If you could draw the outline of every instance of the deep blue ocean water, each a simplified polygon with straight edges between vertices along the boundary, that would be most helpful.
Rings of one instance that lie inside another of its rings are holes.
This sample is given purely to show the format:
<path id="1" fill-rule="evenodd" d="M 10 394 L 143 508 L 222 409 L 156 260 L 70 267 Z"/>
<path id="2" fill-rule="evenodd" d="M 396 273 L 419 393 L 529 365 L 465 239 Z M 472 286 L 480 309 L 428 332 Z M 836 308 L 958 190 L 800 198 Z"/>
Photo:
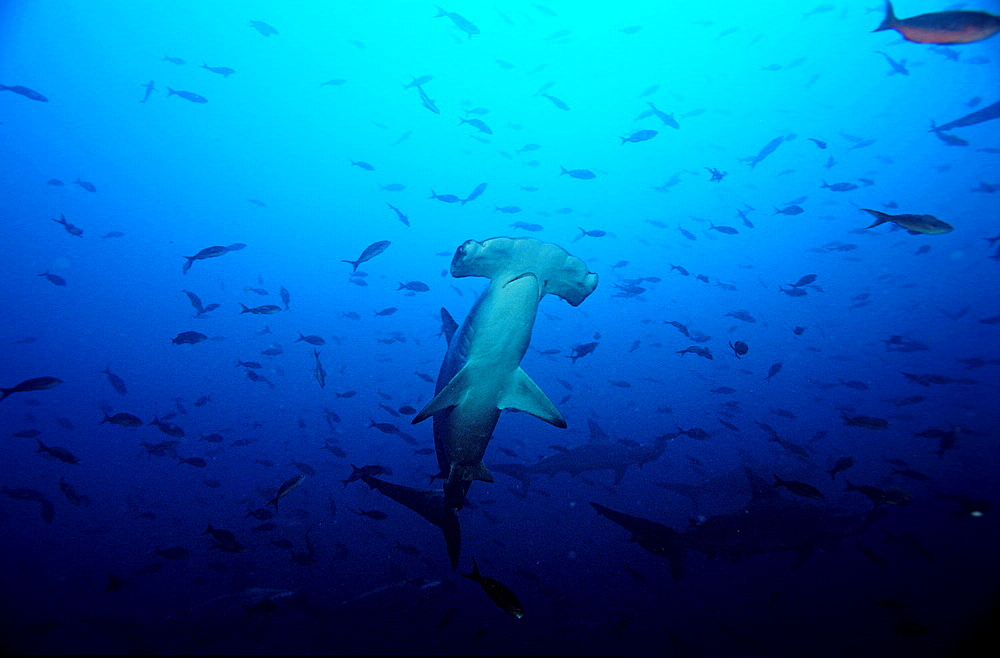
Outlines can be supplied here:
<path id="1" fill-rule="evenodd" d="M 45 376 L 62 382 L 44 390 L 12 391 L 0 404 L 1 648 L 22 653 L 305 653 L 934 656 L 962 653 L 995 618 L 998 590 L 997 429 L 1000 413 L 1000 120 L 930 131 L 998 102 L 998 37 L 952 46 L 912 43 L 877 27 L 885 12 L 877 3 L 577 3 L 555 0 L 435 4 L 420 2 L 7 2 L 0 4 L 0 85 L 0 164 L 0 245 L 6 314 L 0 333 L 0 388 Z M 381 465 L 383 481 L 440 492 L 431 422 L 409 422 L 431 400 L 445 351 L 441 308 L 461 324 L 489 281 L 450 276 L 452 256 L 464 241 L 519 236 L 561 246 L 600 277 L 598 287 L 576 308 L 552 294 L 543 297 L 522 367 L 567 419 L 563 430 L 523 413 L 502 413 L 485 456 L 496 482 L 473 482 L 461 518 L 462 558 L 453 572 L 439 529 L 351 476 L 352 466 Z M 523 619 L 506 614 L 470 579 L 473 559 L 521 600 Z M 594 510 L 590 502 L 670 528 L 644 543 Z M 919 235 L 862 211 L 934 216 L 955 230 Z M 948 9 L 929 0 L 896 5 L 900 17 Z M 582 473 L 544 471 L 559 454 L 573 456 Z M 380 240 L 392 243 L 353 272 L 351 262 Z M 306 476 L 275 508 L 266 503 L 297 474 Z M 120 412 L 135 415 L 139 428 L 100 421 Z M 701 550 L 714 527 L 724 551 Z M 241 313 L 241 306 L 276 305 L 275 313 Z M 199 343 L 171 342 L 184 332 L 197 332 Z M 213 245 L 225 254 L 187 261 Z M 962 8 L 1000 11 L 989 0 Z M 580 458 L 590 448 L 618 457 Z M 794 484 L 773 489 L 774 474 Z"/>

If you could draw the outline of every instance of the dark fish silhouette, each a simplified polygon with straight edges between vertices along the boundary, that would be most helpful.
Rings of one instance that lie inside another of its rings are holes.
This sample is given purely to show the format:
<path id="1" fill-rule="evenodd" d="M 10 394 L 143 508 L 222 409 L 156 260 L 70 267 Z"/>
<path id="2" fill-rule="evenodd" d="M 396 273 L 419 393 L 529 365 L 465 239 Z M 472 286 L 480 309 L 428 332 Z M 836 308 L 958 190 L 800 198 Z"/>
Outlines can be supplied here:
<path id="1" fill-rule="evenodd" d="M 153 91 L 155 90 L 154 85 L 154 81 L 150 80 L 148 84 L 140 84 L 140 86 L 144 87 L 146 91 L 143 99 L 138 102 L 145 103 L 148 99 Z"/>
<path id="2" fill-rule="evenodd" d="M 67 449 L 55 446 L 47 446 L 37 438 L 36 440 L 40 447 L 34 452 L 39 453 L 46 453 L 65 463 L 72 464 L 79 464 L 80 460 Z"/>
<path id="3" fill-rule="evenodd" d="M 567 170 L 565 167 L 561 167 L 561 171 L 560 175 L 567 174 L 571 177 L 584 180 L 594 179 L 596 175 L 592 172 L 588 170 L 582 169 Z"/>
<path id="4" fill-rule="evenodd" d="M 479 197 L 483 193 L 487 186 L 487 183 L 484 182 L 479 184 L 470 194 L 469 196 L 462 200 L 461 199 L 461 204 L 464 205 L 469 202 Z"/>
<path id="5" fill-rule="evenodd" d="M 287 480 L 282 484 L 274 498 L 267 503 L 269 505 L 273 505 L 277 511 L 279 500 L 287 495 L 296 488 L 302 484 L 306 476 L 305 474 L 300 473 Z"/>
<path id="6" fill-rule="evenodd" d="M 53 284 L 57 286 L 63 287 L 67 286 L 67 281 L 62 277 L 51 273 L 47 271 L 36 276 L 38 276 L 46 278 L 46 280 Z"/>
<path id="7" fill-rule="evenodd" d="M 783 480 L 773 473 L 775 480 L 774 487 L 784 487 L 793 493 L 800 496 L 813 499 L 825 499 L 824 495 L 817 489 L 811 485 L 802 482 Z"/>
<path id="8" fill-rule="evenodd" d="M 952 10 L 925 14 L 903 19 L 896 18 L 891 2 L 886 1 L 886 16 L 883 21 L 874 31 L 896 30 L 907 40 L 915 43 L 948 44 L 970 43 L 988 38 L 1000 30 L 1000 16 L 979 11 Z"/>
<path id="9" fill-rule="evenodd" d="M 202 68 L 214 73 L 222 75 L 226 77 L 236 72 L 233 68 L 224 67 L 209 67 L 204 61 L 201 68 Z"/>
<path id="10" fill-rule="evenodd" d="M 0 91 L 11 91 L 32 100 L 43 102 L 48 102 L 47 98 L 38 92 L 26 87 L 18 85 L 10 86 L 0 84 Z"/>
<path id="11" fill-rule="evenodd" d="M 892 222 L 905 229 L 912 234 L 921 234 L 936 235 L 951 232 L 954 227 L 931 215 L 916 215 L 910 214 L 892 215 L 875 210 L 863 208 L 861 210 L 867 212 L 876 218 L 875 222 L 866 228 L 873 228 L 887 222 Z"/>
<path id="12" fill-rule="evenodd" d="M 447 17 L 462 31 L 467 33 L 470 40 L 472 35 L 480 34 L 479 28 L 462 16 L 454 12 L 449 12 L 437 6 L 438 14 L 434 17 Z"/>
<path id="13" fill-rule="evenodd" d="M 14 393 L 47 390 L 64 382 L 60 379 L 52 377 L 38 377 L 25 380 L 10 388 L 0 388 L 0 401 Z"/>
<path id="14" fill-rule="evenodd" d="M 190 331 L 186 331 L 178 334 L 175 338 L 171 339 L 173 344 L 194 344 L 206 340 L 207 336 L 198 332 Z"/>
<path id="15" fill-rule="evenodd" d="M 187 261 L 183 267 L 182 272 L 186 274 L 195 260 L 200 260 L 222 256 L 230 251 L 238 250 L 240 249 L 233 249 L 234 245 L 227 246 L 214 246 L 202 249 L 193 256 L 189 257 L 184 257 Z"/>
<path id="16" fill-rule="evenodd" d="M 68 222 L 62 213 L 59 220 L 53 219 L 51 220 L 57 223 L 63 225 L 66 231 L 72 235 L 82 238 L 83 230 L 76 226 Z"/>
<path id="17" fill-rule="evenodd" d="M 110 365 L 108 367 L 100 372 L 106 375 L 109 382 L 116 391 L 121 395 L 127 395 L 127 388 L 125 382 L 121 378 L 110 371 Z"/>
<path id="18" fill-rule="evenodd" d="M 357 267 L 362 263 L 368 261 L 384 252 L 391 244 L 391 242 L 387 240 L 383 240 L 374 243 L 366 247 L 362 253 L 356 261 L 346 260 L 340 261 L 352 264 L 353 268 L 353 271 L 357 271 Z"/>
<path id="19" fill-rule="evenodd" d="M 524 614 L 521 603 L 510 589 L 505 585 L 494 579 L 482 576 L 475 559 L 473 556 L 473 571 L 469 574 L 462 574 L 463 576 L 480 584 L 484 591 L 497 606 L 518 619 L 523 618 Z"/>
<path id="20" fill-rule="evenodd" d="M 207 99 L 194 92 L 179 90 L 174 90 L 168 87 L 167 86 L 168 93 L 168 97 L 171 95 L 176 95 L 184 99 L 194 103 L 208 103 Z"/>
<path id="21" fill-rule="evenodd" d="M 262 21 L 252 20 L 248 24 L 258 31 L 263 36 L 268 37 L 272 35 L 277 35 L 278 31 L 272 26 Z"/>

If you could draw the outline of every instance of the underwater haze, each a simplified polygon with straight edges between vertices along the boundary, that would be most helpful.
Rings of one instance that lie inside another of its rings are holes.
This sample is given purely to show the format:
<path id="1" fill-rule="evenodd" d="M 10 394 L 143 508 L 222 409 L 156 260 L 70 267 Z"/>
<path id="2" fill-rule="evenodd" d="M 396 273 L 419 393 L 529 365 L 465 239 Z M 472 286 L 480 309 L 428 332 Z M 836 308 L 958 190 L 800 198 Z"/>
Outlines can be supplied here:
<path id="1" fill-rule="evenodd" d="M 994 0 L 948 6 L 928 0 L 849 2 L 571 2 L 567 0 L 274 2 L 8 0 L 0 4 L 0 241 L 7 319 L 0 330 L 0 650 L 28 654 L 390 654 L 857 656 L 960 656 L 997 639 L 1000 364 L 1000 5 Z"/>

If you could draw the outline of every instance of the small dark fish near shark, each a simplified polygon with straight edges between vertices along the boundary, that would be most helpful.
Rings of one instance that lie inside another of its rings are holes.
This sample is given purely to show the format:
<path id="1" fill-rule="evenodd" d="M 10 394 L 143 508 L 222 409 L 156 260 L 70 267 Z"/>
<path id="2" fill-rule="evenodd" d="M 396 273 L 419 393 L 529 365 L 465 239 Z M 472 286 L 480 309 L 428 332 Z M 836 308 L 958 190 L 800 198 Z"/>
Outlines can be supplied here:
<path id="1" fill-rule="evenodd" d="M 497 606 L 506 612 L 519 619 L 524 617 L 523 606 L 511 590 L 505 585 L 494 579 L 482 576 L 475 559 L 473 556 L 473 571 L 469 574 L 462 574 L 463 576 L 480 584 L 484 591 Z"/>

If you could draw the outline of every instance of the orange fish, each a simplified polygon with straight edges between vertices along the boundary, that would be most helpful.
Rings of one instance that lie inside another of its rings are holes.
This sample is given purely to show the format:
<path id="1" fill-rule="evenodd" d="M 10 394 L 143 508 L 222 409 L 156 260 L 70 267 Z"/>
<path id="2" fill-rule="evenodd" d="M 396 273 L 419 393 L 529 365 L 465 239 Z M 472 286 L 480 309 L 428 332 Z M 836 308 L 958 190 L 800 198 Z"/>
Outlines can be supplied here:
<path id="1" fill-rule="evenodd" d="M 953 10 L 924 14 L 904 19 L 900 19 L 895 16 L 891 2 L 886 1 L 886 17 L 875 32 L 891 29 L 898 31 L 906 40 L 917 43 L 942 44 L 952 44 L 969 43 L 985 39 L 1000 31 L 1000 16 L 980 11 Z"/>

